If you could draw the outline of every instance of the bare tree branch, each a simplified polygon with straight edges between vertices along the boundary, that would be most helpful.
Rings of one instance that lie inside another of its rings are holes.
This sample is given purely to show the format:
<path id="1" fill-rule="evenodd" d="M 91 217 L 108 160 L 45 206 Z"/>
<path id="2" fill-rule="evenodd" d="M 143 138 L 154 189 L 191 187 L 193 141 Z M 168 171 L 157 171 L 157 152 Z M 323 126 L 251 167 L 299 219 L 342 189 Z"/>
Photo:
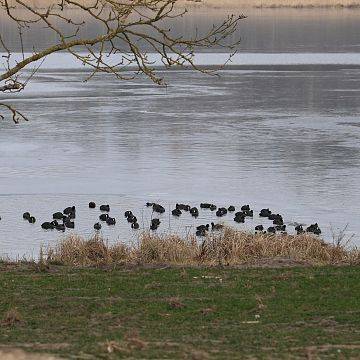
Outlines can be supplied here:
<path id="1" fill-rule="evenodd" d="M 120 79 L 128 79 L 134 77 L 129 74 L 129 68 L 135 74 L 143 74 L 157 84 L 164 84 L 164 80 L 156 71 L 155 65 L 149 54 L 155 54 L 166 68 L 189 66 L 197 71 L 209 74 L 213 72 L 197 66 L 195 62 L 195 53 L 197 49 L 217 46 L 226 47 L 230 53 L 229 60 L 233 54 L 240 40 L 235 41 L 229 45 L 226 40 L 234 33 L 240 20 L 246 16 L 229 16 L 220 24 L 214 25 L 204 34 L 195 33 L 192 37 L 175 36 L 167 23 L 173 19 L 187 15 L 187 10 L 175 6 L 179 0 L 51 0 L 45 8 L 37 8 L 26 0 L 0 0 L 0 15 L 6 16 L 17 24 L 22 57 L 20 61 L 16 61 L 13 56 L 14 52 L 8 47 L 0 33 L 0 48 L 3 52 L 4 69 L 0 76 L 0 93 L 22 91 L 47 56 L 63 51 L 70 53 L 75 59 L 88 67 L 91 71 L 86 80 L 91 79 L 95 74 L 103 72 L 111 74 Z M 33 29 L 51 31 L 56 37 L 54 44 L 44 49 L 34 49 L 29 55 L 24 51 L 24 31 Z M 101 29 L 95 37 L 84 37 L 84 29 L 90 22 L 95 24 Z M 14 120 L 26 119 L 21 113 L 17 112 L 9 105 L 0 104 L 11 112 Z M 30 75 L 23 81 L 24 73 L 31 66 L 35 66 Z"/>

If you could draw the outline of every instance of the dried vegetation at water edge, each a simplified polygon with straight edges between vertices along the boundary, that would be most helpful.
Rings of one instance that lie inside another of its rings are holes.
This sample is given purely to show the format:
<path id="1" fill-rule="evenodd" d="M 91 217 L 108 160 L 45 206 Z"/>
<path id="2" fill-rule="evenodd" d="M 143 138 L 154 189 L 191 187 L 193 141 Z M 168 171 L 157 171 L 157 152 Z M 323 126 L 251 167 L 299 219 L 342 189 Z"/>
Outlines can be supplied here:
<path id="1" fill-rule="evenodd" d="M 76 235 L 71 235 L 63 239 L 54 247 L 47 249 L 41 257 L 44 262 L 74 266 L 95 266 L 133 264 L 152 265 L 164 264 L 171 265 L 179 265 L 212 266 L 216 265 L 233 266 L 248 264 L 253 265 L 268 259 L 284 258 L 309 265 L 360 264 L 360 251 L 355 248 L 350 248 L 339 241 L 333 244 L 326 243 L 320 238 L 311 234 L 289 235 L 281 234 L 275 235 L 261 233 L 257 234 L 236 230 L 226 226 L 222 231 L 212 233 L 200 240 L 193 236 L 185 238 L 178 235 L 163 235 L 144 232 L 137 241 L 131 244 L 120 243 L 107 244 L 98 234 L 89 239 Z"/>

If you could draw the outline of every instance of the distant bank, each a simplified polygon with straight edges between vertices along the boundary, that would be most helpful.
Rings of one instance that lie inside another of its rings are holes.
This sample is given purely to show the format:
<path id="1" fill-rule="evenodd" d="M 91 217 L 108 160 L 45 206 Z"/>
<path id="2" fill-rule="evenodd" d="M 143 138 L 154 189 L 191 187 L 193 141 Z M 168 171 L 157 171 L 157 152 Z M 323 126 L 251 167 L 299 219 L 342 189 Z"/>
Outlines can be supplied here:
<path id="1" fill-rule="evenodd" d="M 221 8 L 226 9 L 230 8 L 234 9 L 249 8 L 345 8 L 349 9 L 354 8 L 360 8 L 360 0 L 178 0 L 179 5 L 184 6 L 204 6 L 214 8 Z M 52 4 L 56 4 L 59 2 L 55 0 L 29 0 L 26 2 L 32 4 L 38 8 L 43 8 Z M 14 5 L 17 0 L 8 0 L 9 5 Z M 133 0 L 127 0 L 130 2 Z"/>
<path id="2" fill-rule="evenodd" d="M 181 0 L 180 3 L 191 4 L 199 6 L 206 6 L 214 8 L 360 8 L 360 0 Z"/>

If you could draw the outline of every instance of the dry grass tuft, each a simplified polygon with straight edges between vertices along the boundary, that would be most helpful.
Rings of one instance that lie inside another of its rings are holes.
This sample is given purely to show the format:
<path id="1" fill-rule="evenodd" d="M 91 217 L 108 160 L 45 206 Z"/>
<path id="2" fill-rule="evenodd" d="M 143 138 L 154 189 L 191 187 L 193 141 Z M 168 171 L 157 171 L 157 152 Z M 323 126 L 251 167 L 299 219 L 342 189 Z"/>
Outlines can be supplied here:
<path id="1" fill-rule="evenodd" d="M 133 331 L 126 334 L 125 334 L 124 338 L 121 342 L 111 341 L 106 342 L 105 347 L 106 347 L 106 351 L 111 354 L 114 353 L 121 353 L 130 354 L 132 351 L 137 350 L 144 350 L 148 345 L 148 343 L 142 340 L 139 336 L 137 331 Z"/>
<path id="2" fill-rule="evenodd" d="M 109 341 L 105 343 L 106 351 L 110 354 L 114 353 L 121 352 L 129 353 L 129 350 L 122 346 L 123 345 L 118 342 L 114 341 Z"/>
<path id="3" fill-rule="evenodd" d="M 126 343 L 128 348 L 132 350 L 141 350 L 145 349 L 148 345 L 148 343 L 141 339 L 137 331 L 132 331 L 125 335 L 124 340 Z"/>
<path id="4" fill-rule="evenodd" d="M 97 235 L 87 240 L 75 234 L 63 239 L 53 248 L 49 249 L 47 262 L 75 266 L 132 265 L 136 264 L 149 265 L 203 265 L 207 266 L 216 265 L 236 266 L 245 264 L 249 265 L 266 266 L 266 264 L 276 264 L 276 260 L 287 259 L 295 264 L 322 265 L 360 264 L 360 252 L 357 248 L 351 249 L 339 242 L 332 244 L 326 243 L 321 239 L 311 234 L 291 235 L 254 234 L 225 227 L 221 233 L 211 233 L 205 238 L 200 241 L 193 236 L 185 239 L 177 235 L 162 235 L 147 233 L 142 234 L 137 243 L 131 244 L 118 243 L 113 245 L 108 245 L 102 238 Z"/>
<path id="5" fill-rule="evenodd" d="M 180 309 L 185 307 L 185 306 L 178 297 L 175 297 L 168 299 L 168 304 L 171 309 Z"/>
<path id="6" fill-rule="evenodd" d="M 194 256 L 196 257 L 199 251 L 197 242 L 195 237 L 191 237 L 188 239 L 184 239 L 177 235 L 155 235 L 148 233 L 143 233 L 140 238 L 139 245 L 135 252 L 140 263 L 151 264 L 194 264 Z"/>
<path id="7" fill-rule="evenodd" d="M 131 256 L 129 247 L 120 243 L 109 246 L 98 234 L 87 240 L 78 235 L 73 234 L 59 241 L 55 248 L 50 248 L 48 251 L 48 262 L 55 263 L 77 266 L 97 266 L 117 264 L 122 264 L 130 260 Z"/>
<path id="8" fill-rule="evenodd" d="M 201 309 L 200 313 L 205 316 L 209 315 L 210 314 L 215 313 L 216 309 L 212 307 L 208 308 Z"/>
<path id="9" fill-rule="evenodd" d="M 294 235 L 283 235 L 255 234 L 239 231 L 232 228 L 226 227 L 222 235 L 209 238 L 205 240 L 200 257 L 203 262 L 213 262 L 216 258 L 220 264 L 233 265 L 248 263 L 254 263 L 265 258 L 269 259 L 284 258 L 288 258 L 298 261 L 304 261 L 313 264 L 335 264 L 350 261 L 351 253 L 340 245 L 336 246 L 326 243 L 321 239 L 310 234 Z"/>
<path id="10" fill-rule="evenodd" d="M 0 323 L 1 326 L 6 327 L 14 327 L 23 324 L 23 321 L 21 316 L 17 309 L 13 308 L 12 308 L 5 313 L 4 317 Z"/>

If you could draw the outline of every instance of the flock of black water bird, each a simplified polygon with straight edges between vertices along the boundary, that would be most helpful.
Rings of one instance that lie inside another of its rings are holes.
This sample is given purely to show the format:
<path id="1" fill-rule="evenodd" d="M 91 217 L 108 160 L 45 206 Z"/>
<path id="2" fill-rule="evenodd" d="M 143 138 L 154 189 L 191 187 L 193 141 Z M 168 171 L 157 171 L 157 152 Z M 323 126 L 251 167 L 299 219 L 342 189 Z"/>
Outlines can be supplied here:
<path id="1" fill-rule="evenodd" d="M 236 211 L 236 207 L 232 205 L 228 207 L 218 207 L 211 203 L 201 203 L 199 208 L 185 204 L 176 204 L 175 208 L 171 211 L 172 216 L 179 217 L 188 212 L 194 218 L 198 218 L 201 211 L 206 211 L 215 212 L 216 217 L 220 218 L 229 214 L 233 214 L 235 223 L 245 223 L 246 218 L 253 218 L 254 212 L 249 205 L 245 205 L 241 206 L 239 211 Z M 61 211 L 52 214 L 52 220 L 41 223 L 41 228 L 45 230 L 57 230 L 63 232 L 67 229 L 75 229 L 76 210 L 76 206 L 70 206 Z M 272 221 L 272 225 L 266 228 L 262 225 L 255 225 L 255 233 L 265 233 L 274 234 L 278 233 L 287 234 L 287 226 L 284 222 L 282 214 L 273 213 L 269 208 L 260 210 L 259 217 Z M 104 223 L 110 226 L 115 226 L 117 222 L 116 218 L 109 215 L 110 211 L 110 205 L 104 204 L 99 206 L 100 213 L 99 217 L 99 221 L 94 224 L 93 229 L 100 232 Z M 223 229 L 223 224 L 211 222 L 211 224 L 200 225 L 196 227 L 196 235 L 200 237 L 205 236 L 210 230 L 214 231 Z M 297 223 L 294 231 L 298 234 L 306 233 L 321 234 L 321 230 L 316 222 L 307 227 Z M 137 230 L 140 226 L 137 218 L 132 211 L 128 210 L 123 214 L 132 229 Z M 152 209 L 153 214 L 163 214 L 166 210 L 161 204 L 147 202 L 146 206 Z M 155 217 L 151 219 L 149 226 L 150 230 L 155 231 L 161 226 L 161 220 Z M 23 215 L 23 219 L 31 224 L 36 224 L 36 218 L 26 211 Z M 88 203 L 89 209 L 96 209 L 97 205 L 93 202 Z"/>

